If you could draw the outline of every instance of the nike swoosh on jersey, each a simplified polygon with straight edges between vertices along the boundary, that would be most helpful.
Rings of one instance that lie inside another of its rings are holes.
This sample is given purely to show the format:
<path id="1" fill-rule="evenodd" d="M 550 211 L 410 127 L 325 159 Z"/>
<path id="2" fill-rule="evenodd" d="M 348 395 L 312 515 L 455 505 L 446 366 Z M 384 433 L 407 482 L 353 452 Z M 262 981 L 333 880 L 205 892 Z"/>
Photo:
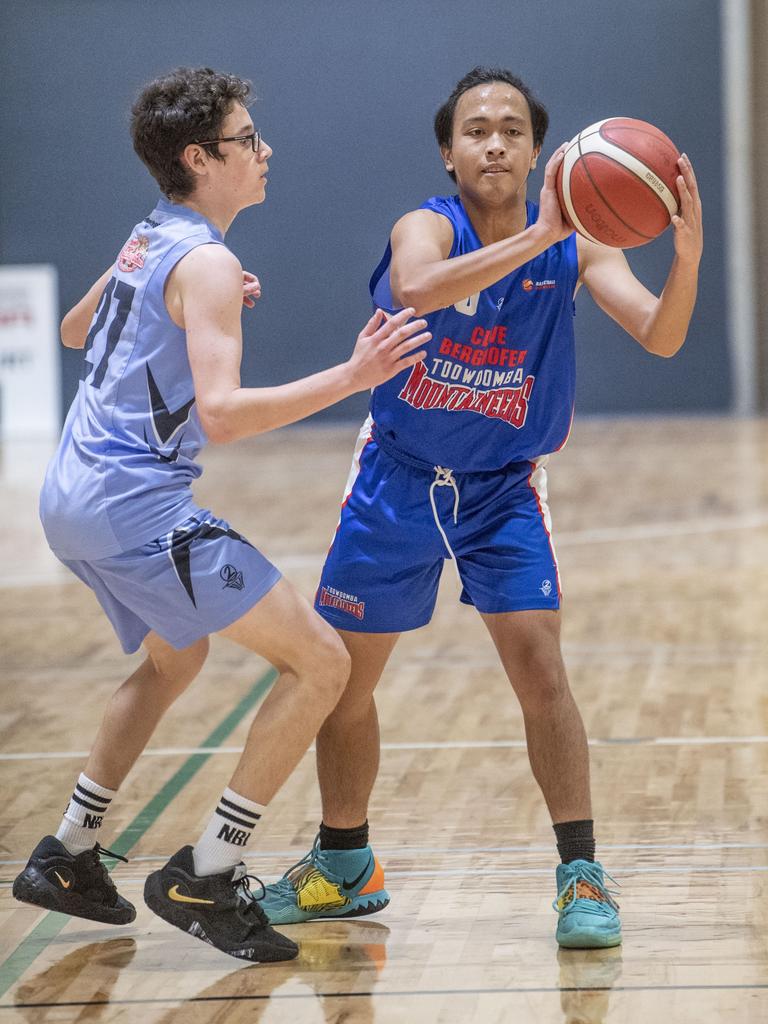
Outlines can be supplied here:
<path id="1" fill-rule="evenodd" d="M 356 878 L 352 882 L 348 882 L 344 878 L 342 882 L 342 887 L 348 889 L 354 889 L 361 881 L 372 864 L 372 858 L 369 858 L 364 868 Z"/>
<path id="2" fill-rule="evenodd" d="M 179 457 L 180 451 L 184 436 L 182 433 L 177 442 L 173 448 L 169 453 L 165 454 L 150 442 L 146 429 L 144 429 L 144 438 L 148 448 L 158 459 L 169 464 L 177 461 Z"/>
<path id="3" fill-rule="evenodd" d="M 58 872 L 54 870 L 54 873 L 64 889 L 69 889 L 72 883 L 71 880 L 68 881 L 63 878 Z"/>
<path id="4" fill-rule="evenodd" d="M 178 892 L 178 885 L 173 885 L 168 891 L 167 895 L 172 901 L 184 903 L 197 904 L 215 905 L 215 901 L 206 899 L 197 898 L 186 896 Z"/>
<path id="5" fill-rule="evenodd" d="M 168 443 L 177 431 L 188 421 L 191 409 L 195 401 L 194 396 L 173 413 L 168 407 L 156 383 L 148 364 L 146 369 L 152 420 L 156 435 L 160 443 L 164 445 Z"/>

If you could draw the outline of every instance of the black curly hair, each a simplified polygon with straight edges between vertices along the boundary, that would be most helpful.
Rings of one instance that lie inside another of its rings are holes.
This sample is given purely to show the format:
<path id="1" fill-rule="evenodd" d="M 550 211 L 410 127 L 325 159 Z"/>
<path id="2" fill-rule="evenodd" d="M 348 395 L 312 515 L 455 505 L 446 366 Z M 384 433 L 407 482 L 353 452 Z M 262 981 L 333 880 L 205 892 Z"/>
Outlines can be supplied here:
<path id="1" fill-rule="evenodd" d="M 162 192 L 169 198 L 182 199 L 190 195 L 194 188 L 194 177 L 179 159 L 185 148 L 192 143 L 219 137 L 223 123 L 234 103 L 246 104 L 251 91 L 251 83 L 232 75 L 219 73 L 207 67 L 197 68 L 179 67 L 145 85 L 131 109 L 131 131 L 134 149 L 157 182 Z M 215 159 L 224 160 L 217 145 L 207 146 L 207 152 Z"/>
<path id="2" fill-rule="evenodd" d="M 444 102 L 435 115 L 434 130 L 439 147 L 451 147 L 455 110 L 461 96 L 470 89 L 476 86 L 496 82 L 506 83 L 520 92 L 527 101 L 532 122 L 534 146 L 542 146 L 550 120 L 547 110 L 522 80 L 506 69 L 494 67 L 476 66 L 457 83 L 448 99 Z M 456 182 L 455 172 L 448 171 L 450 177 Z"/>

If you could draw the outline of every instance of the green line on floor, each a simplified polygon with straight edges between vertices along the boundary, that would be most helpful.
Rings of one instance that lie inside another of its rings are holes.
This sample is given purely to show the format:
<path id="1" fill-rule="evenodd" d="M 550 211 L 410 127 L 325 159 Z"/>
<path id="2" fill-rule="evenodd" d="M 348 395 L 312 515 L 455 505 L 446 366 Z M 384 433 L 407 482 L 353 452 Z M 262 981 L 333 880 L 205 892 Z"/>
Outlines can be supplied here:
<path id="1" fill-rule="evenodd" d="M 117 837 L 109 843 L 109 848 L 123 856 L 129 852 L 156 821 L 172 801 L 212 755 L 208 753 L 190 755 L 179 769 Z M 57 936 L 71 919 L 68 915 L 47 911 L 40 921 L 0 966 L 0 998 L 17 981 L 40 954 Z M 247 694 L 199 745 L 203 747 L 218 747 L 234 730 L 247 713 L 264 697 L 277 678 L 277 671 L 271 669 L 258 680 Z M 110 867 L 116 862 L 105 859 L 106 865 Z"/>

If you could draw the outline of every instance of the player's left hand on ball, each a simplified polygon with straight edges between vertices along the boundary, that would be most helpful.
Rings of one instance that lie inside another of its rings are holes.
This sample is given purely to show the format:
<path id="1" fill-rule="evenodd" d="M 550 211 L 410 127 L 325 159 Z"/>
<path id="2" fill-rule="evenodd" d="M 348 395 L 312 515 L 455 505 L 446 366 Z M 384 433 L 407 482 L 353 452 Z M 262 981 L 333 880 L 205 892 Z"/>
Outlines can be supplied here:
<path id="1" fill-rule="evenodd" d="M 675 251 L 678 258 L 687 262 L 699 263 L 703 247 L 702 208 L 697 182 L 691 163 L 687 155 L 683 154 L 678 161 L 680 172 L 677 178 L 677 185 L 680 198 L 680 212 L 672 217 Z"/>
<path id="2" fill-rule="evenodd" d="M 537 221 L 537 227 L 547 231 L 552 240 L 552 244 L 562 240 L 574 232 L 563 216 L 558 197 L 556 185 L 557 173 L 569 144 L 565 142 L 558 147 L 547 162 L 545 169 L 544 181 L 539 200 L 539 215 Z"/>
<path id="3" fill-rule="evenodd" d="M 255 305 L 255 300 L 261 296 L 261 286 L 258 278 L 254 275 L 247 271 L 243 271 L 243 305 L 252 309 Z"/>

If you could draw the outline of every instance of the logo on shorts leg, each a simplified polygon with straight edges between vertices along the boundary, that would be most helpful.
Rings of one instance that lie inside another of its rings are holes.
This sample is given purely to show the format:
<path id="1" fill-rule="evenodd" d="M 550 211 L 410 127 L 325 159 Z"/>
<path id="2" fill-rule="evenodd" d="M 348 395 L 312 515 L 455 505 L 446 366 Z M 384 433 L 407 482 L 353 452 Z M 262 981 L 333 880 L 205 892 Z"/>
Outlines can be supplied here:
<path id="1" fill-rule="evenodd" d="M 352 615 L 358 619 L 363 621 L 365 610 L 365 602 L 360 600 L 356 596 L 347 594 L 332 587 L 321 587 L 319 603 L 322 606 L 328 606 Z"/>
<path id="2" fill-rule="evenodd" d="M 552 585 L 551 580 L 547 579 L 542 582 L 540 589 L 542 593 L 545 597 L 549 597 L 552 592 Z"/>
<path id="3" fill-rule="evenodd" d="M 244 580 L 243 573 L 230 564 L 225 564 L 220 571 L 220 577 L 224 582 L 224 587 L 221 589 L 230 588 L 240 591 L 244 590 Z"/>

